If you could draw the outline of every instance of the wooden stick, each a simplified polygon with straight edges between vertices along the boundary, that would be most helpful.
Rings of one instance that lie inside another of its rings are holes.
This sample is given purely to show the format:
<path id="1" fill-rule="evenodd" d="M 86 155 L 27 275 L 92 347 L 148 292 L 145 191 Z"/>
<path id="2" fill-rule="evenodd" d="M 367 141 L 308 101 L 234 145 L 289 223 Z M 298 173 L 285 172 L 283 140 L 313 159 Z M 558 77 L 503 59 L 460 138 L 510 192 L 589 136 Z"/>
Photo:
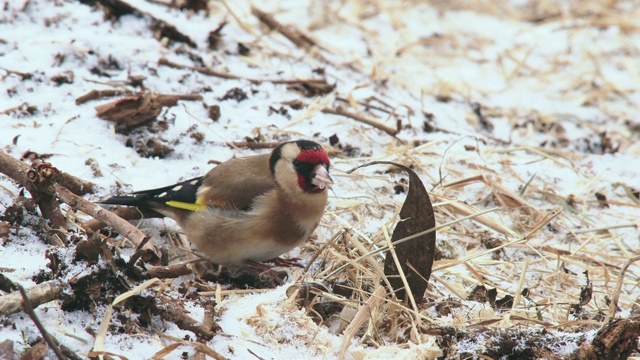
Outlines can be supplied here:
<path id="1" fill-rule="evenodd" d="M 156 38 L 165 37 L 174 41 L 184 43 L 193 48 L 197 47 L 196 43 L 188 36 L 179 31 L 175 26 L 163 20 L 156 17 L 152 14 L 141 10 L 130 4 L 124 0 L 111 0 L 107 1 L 100 1 L 100 4 L 104 7 L 108 9 L 108 13 L 111 13 L 113 17 L 118 18 L 120 15 L 132 13 L 137 16 L 149 18 L 151 29 L 157 33 Z"/>
<path id="2" fill-rule="evenodd" d="M 75 100 L 76 105 L 80 105 L 89 101 L 95 100 L 106 97 L 110 97 L 133 93 L 133 91 L 120 89 L 112 89 L 96 90 L 94 89 L 83 95 L 79 97 Z"/>
<path id="3" fill-rule="evenodd" d="M 26 292 L 33 307 L 38 307 L 38 306 L 60 298 L 63 290 L 67 285 L 66 283 L 60 280 L 52 280 L 29 288 Z M 22 298 L 20 291 L 16 291 L 0 297 L 0 317 L 7 316 L 18 312 L 22 310 L 23 306 L 21 302 Z"/>
<path id="4" fill-rule="evenodd" d="M 251 9 L 252 14 L 254 15 L 271 30 L 279 32 L 297 46 L 307 50 L 314 46 L 317 46 L 316 42 L 308 36 L 293 26 L 288 26 L 280 24 L 272 15 L 252 6 Z"/>
<path id="5" fill-rule="evenodd" d="M 185 69 L 198 72 L 202 74 L 227 79 L 242 79 L 257 84 L 265 82 L 276 84 L 294 85 L 297 84 L 326 84 L 327 82 L 325 78 L 313 79 L 260 79 L 245 77 L 227 73 L 217 71 L 207 67 L 185 65 L 176 63 L 164 58 L 160 58 L 157 64 L 179 69 Z"/>
<path id="6" fill-rule="evenodd" d="M 127 221 L 119 217 L 111 212 L 72 193 L 69 190 L 57 184 L 54 186 L 59 198 L 71 207 L 81 211 L 111 226 L 132 242 L 137 246 L 143 243 L 147 235 Z M 141 247 L 146 250 L 146 254 L 142 257 L 149 262 L 153 262 L 159 259 L 159 254 L 153 245 L 149 241 Z"/>
<path id="7" fill-rule="evenodd" d="M 268 149 L 275 148 L 278 144 L 279 146 L 280 142 L 248 142 L 244 141 L 246 142 L 231 142 L 227 144 L 231 146 L 237 148 L 262 149 Z"/>
<path id="8" fill-rule="evenodd" d="M 4 174 L 9 177 L 22 186 L 25 187 L 28 180 L 26 174 L 30 166 L 18 160 L 2 151 L 0 151 L 0 171 Z"/>
<path id="9" fill-rule="evenodd" d="M 158 315 L 165 320 L 172 322 L 181 329 L 193 332 L 199 338 L 209 342 L 215 335 L 215 331 L 213 331 L 206 324 L 202 324 L 188 315 L 187 311 L 183 307 L 176 304 L 172 299 L 165 295 L 162 294 L 156 297 L 157 305 L 157 309 L 160 310 Z"/>
<path id="10" fill-rule="evenodd" d="M 159 279 L 168 278 L 176 278 L 184 275 L 188 275 L 193 273 L 192 269 L 188 263 L 179 263 L 166 266 L 152 266 L 147 269 L 146 273 L 146 277 L 151 278 L 161 278 Z"/>
<path id="11" fill-rule="evenodd" d="M 379 122 L 375 120 L 370 119 L 356 113 L 350 112 L 339 106 L 336 108 L 323 108 L 322 113 L 344 116 L 366 124 L 370 125 L 383 131 L 394 137 L 399 133 L 400 128 L 398 125 L 395 129 Z"/>
<path id="12" fill-rule="evenodd" d="M 44 339 L 49 346 L 54 352 L 59 360 L 66 360 L 65 356 L 62 352 L 57 341 L 52 337 L 51 337 L 42 324 L 35 313 L 33 307 L 25 290 L 22 286 L 18 284 L 17 286 L 22 297 L 23 311 L 29 316 L 36 326 L 42 335 Z"/>
<path id="13" fill-rule="evenodd" d="M 30 105 L 26 102 L 24 102 L 19 105 L 15 107 L 7 109 L 3 111 L 2 110 L 2 114 L 7 115 L 17 112 L 32 114 L 38 108 L 33 105 Z"/>
<path id="14" fill-rule="evenodd" d="M 29 169 L 29 165 L 16 159 L 2 151 L 0 151 L 0 171 L 15 181 L 22 186 L 27 187 L 27 173 Z M 93 192 L 96 186 L 94 183 L 86 181 L 66 173 L 61 172 L 56 180 L 75 194 L 82 195 Z"/>
<path id="15" fill-rule="evenodd" d="M 142 209 L 130 207 L 117 206 L 110 211 L 117 216 L 125 220 L 134 220 L 154 218 L 161 218 L 165 216 L 149 209 Z M 85 222 L 83 226 L 92 231 L 96 231 L 110 225 L 102 221 L 94 218 L 89 220 Z"/>
<path id="16" fill-rule="evenodd" d="M 225 79 L 241 79 L 241 77 L 231 74 L 216 71 L 207 67 L 199 67 L 184 65 L 172 62 L 165 58 L 160 58 L 158 62 L 159 65 L 163 65 L 178 69 L 186 69 L 193 70 L 206 75 L 217 77 Z"/>
<path id="17" fill-rule="evenodd" d="M 27 189 L 42 212 L 42 216 L 50 221 L 50 226 L 55 229 L 67 229 L 67 222 L 59 208 L 59 202 L 52 194 L 48 186 L 54 178 L 59 178 L 60 171 L 56 169 L 48 163 L 39 162 L 35 162 L 30 166 L 10 156 L 2 151 L 0 151 L 0 172 L 8 176 Z M 64 246 L 64 240 L 54 235 L 48 238 L 56 246 Z"/>

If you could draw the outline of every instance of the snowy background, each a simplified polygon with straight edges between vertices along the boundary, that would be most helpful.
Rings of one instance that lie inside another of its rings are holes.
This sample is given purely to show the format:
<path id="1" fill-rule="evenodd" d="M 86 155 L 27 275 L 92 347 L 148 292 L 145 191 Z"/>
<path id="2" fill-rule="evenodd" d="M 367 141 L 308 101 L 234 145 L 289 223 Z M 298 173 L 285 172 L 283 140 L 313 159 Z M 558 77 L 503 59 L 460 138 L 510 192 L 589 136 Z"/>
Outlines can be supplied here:
<path id="1" fill-rule="evenodd" d="M 346 170 L 372 160 L 390 160 L 413 166 L 431 194 L 439 224 L 464 216 L 451 204 L 463 203 L 478 211 L 500 207 L 487 217 L 501 228 L 472 219 L 438 230 L 438 246 L 444 257 L 436 262 L 427 298 L 434 302 L 457 299 L 461 306 L 446 315 L 425 304 L 424 313 L 437 325 L 465 328 L 488 318 L 493 326 L 547 328 L 565 337 L 567 347 L 555 349 L 556 354 L 569 354 L 579 344 L 566 340 L 574 336 L 586 341 L 603 322 L 622 265 L 638 254 L 640 154 L 640 7 L 633 1 L 595 1 L 577 2 L 517 1 L 505 2 L 265 1 L 254 4 L 284 24 L 297 27 L 317 44 L 309 49 L 294 44 L 276 31 L 270 31 L 251 13 L 251 2 L 208 1 L 206 11 L 184 10 L 150 1 L 129 2 L 151 16 L 125 15 L 108 20 L 102 7 L 74 1 L 0 1 L 0 143 L 3 151 L 19 159 L 29 151 L 43 156 L 60 170 L 99 185 L 98 193 L 86 196 L 91 201 L 112 193 L 158 187 L 204 174 L 217 161 L 269 151 L 230 146 L 231 142 L 273 142 L 310 137 L 330 148 L 335 185 L 326 214 L 314 238 L 294 254 L 306 262 L 315 251 L 345 228 L 361 241 L 384 244 L 384 230 L 392 231 L 406 192 L 400 191 L 404 175 L 372 167 L 347 175 Z M 206 345 L 229 358 L 336 358 L 344 340 L 331 321 L 317 325 L 305 311 L 287 301 L 286 288 L 296 281 L 313 279 L 326 265 L 318 259 L 308 272 L 290 268 L 289 285 L 253 294 L 228 289 L 216 304 L 218 335 Z M 111 122 L 97 117 L 95 107 L 119 97 L 100 99 L 77 105 L 75 99 L 93 90 L 142 90 L 131 79 L 139 79 L 145 90 L 163 94 L 200 94 L 203 100 L 181 102 L 158 115 L 159 123 L 123 133 Z M 52 248 L 35 229 L 40 220 L 32 213 L 0 241 L 0 273 L 27 288 L 35 285 L 34 275 L 48 268 L 46 252 Z M 55 300 L 35 310 L 47 328 L 61 343 L 82 355 L 90 352 L 107 304 L 96 304 L 95 311 L 64 312 Z M 109 331 L 104 350 L 133 359 L 149 358 L 172 342 L 148 329 L 133 335 Z M 12 339 L 19 354 L 41 335 L 23 312 L 1 319 L 0 339 Z M 466 299 L 473 288 L 481 284 L 498 290 L 498 298 L 528 290 L 512 312 L 477 311 L 481 304 Z M 637 307 L 639 266 L 632 265 L 626 274 L 617 316 L 630 317 Z M 309 97 L 285 84 L 246 79 L 311 79 L 325 78 L 334 91 Z M 427 335 L 406 341 L 385 335 L 380 350 L 402 352 L 409 358 L 434 345 Z M 194 42 L 195 46 L 159 37 L 151 25 L 151 17 L 169 22 Z M 393 128 L 402 127 L 396 136 L 350 118 L 321 112 L 339 106 Z M 170 246 L 161 236 L 165 230 L 177 230 L 170 220 L 147 220 L 139 226 L 157 237 L 157 247 Z M 11 204 L 21 188 L 0 174 L 0 213 Z M 135 144 L 151 137 L 173 149 L 162 156 L 148 156 Z M 225 79 L 158 63 L 161 58 L 186 66 L 206 67 L 241 78 Z M 480 338 L 456 345 L 455 352 L 479 355 L 491 340 Z M 91 269 L 73 261 L 73 246 L 60 250 L 69 264 L 66 280 Z M 579 315 L 569 313 L 589 279 L 594 295 Z M 376 346 L 357 335 L 347 355 L 357 357 L 360 348 L 373 357 Z M 198 301 L 184 298 L 184 305 L 196 320 L 205 312 Z M 189 333 L 168 322 L 160 331 L 179 339 Z M 217 49 L 210 49 L 208 36 L 224 22 Z M 185 344 L 166 357 L 193 356 L 194 348 Z M 208 106 L 220 105 L 220 119 L 210 119 Z M 179 278 L 166 291 L 178 299 Z M 505 189 L 519 198 L 510 202 L 502 195 Z M 296 99 L 304 104 L 299 110 L 287 104 Z M 516 241 L 534 229 L 530 239 Z M 333 260 L 331 252 L 320 257 Z"/>

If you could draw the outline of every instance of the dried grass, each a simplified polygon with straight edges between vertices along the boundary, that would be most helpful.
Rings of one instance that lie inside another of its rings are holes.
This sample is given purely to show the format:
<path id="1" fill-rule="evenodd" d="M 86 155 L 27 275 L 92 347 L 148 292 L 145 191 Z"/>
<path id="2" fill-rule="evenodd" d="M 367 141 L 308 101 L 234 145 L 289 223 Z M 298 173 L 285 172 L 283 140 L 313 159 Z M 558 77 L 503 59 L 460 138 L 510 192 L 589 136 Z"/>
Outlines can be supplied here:
<path id="1" fill-rule="evenodd" d="M 631 219 L 628 224 L 607 226 L 605 218 L 621 216 L 625 207 L 638 207 L 638 201 L 628 184 L 618 184 L 628 199 L 611 195 L 607 201 L 616 211 L 602 210 L 602 219 L 593 211 L 601 204 L 587 199 L 595 189 L 611 183 L 605 177 L 593 178 L 591 169 L 580 168 L 575 162 L 582 157 L 581 150 L 568 146 L 563 123 L 568 120 L 597 132 L 599 127 L 583 119 L 516 108 L 487 108 L 484 113 L 505 119 L 513 127 L 524 118 L 533 119 L 526 130 L 547 135 L 558 147 L 505 146 L 503 142 L 478 134 L 486 145 L 476 151 L 478 157 L 470 157 L 467 152 L 450 151 L 445 157 L 434 150 L 443 140 L 412 146 L 391 141 L 385 148 L 385 155 L 377 158 L 341 158 L 336 161 L 353 167 L 369 160 L 392 160 L 413 166 L 424 179 L 430 179 L 435 187 L 430 191 L 438 224 L 448 224 L 437 229 L 439 249 L 446 257 L 435 262 L 425 303 L 404 304 L 395 299 L 380 296 L 384 289 L 389 290 L 381 269 L 381 256 L 388 247 L 389 233 L 398 219 L 392 216 L 377 231 L 363 232 L 368 218 L 382 218 L 390 212 L 398 213 L 400 205 L 394 196 L 390 179 L 398 180 L 401 176 L 390 174 L 364 173 L 348 175 L 338 174 L 341 183 L 354 182 L 368 199 L 345 199 L 337 197 L 322 225 L 328 232 L 340 235 L 321 248 L 311 245 L 307 248 L 322 259 L 321 267 L 300 280 L 315 279 L 348 281 L 353 286 L 356 302 L 320 290 L 321 297 L 358 310 L 345 332 L 345 344 L 341 350 L 343 356 L 351 339 L 359 335 L 362 342 L 379 348 L 386 344 L 420 344 L 429 341 L 430 328 L 453 326 L 460 329 L 495 327 L 506 329 L 526 327 L 566 331 L 584 331 L 601 326 L 615 314 L 615 309 L 631 310 L 638 306 L 637 299 L 630 297 L 639 275 L 624 272 L 636 259 L 636 252 L 617 231 L 628 227 L 637 229 L 637 222 Z M 544 23 L 572 19 L 582 26 L 599 27 L 616 25 L 625 33 L 638 31 L 637 25 L 623 9 L 630 2 L 618 1 L 557 2 L 532 0 L 518 6 L 486 1 L 429 2 L 443 11 L 462 10 L 478 11 L 508 19 Z M 338 20 L 363 31 L 369 43 L 381 44 L 380 34 L 358 23 L 357 19 L 385 11 L 400 30 L 403 9 L 379 2 L 355 2 L 349 14 L 339 13 Z M 544 174 L 522 177 L 520 163 L 547 161 L 552 169 L 572 171 L 582 182 L 571 194 L 560 188 Z M 472 289 L 479 285 L 497 289 L 499 297 L 513 295 L 513 306 L 500 310 L 468 299 Z M 504 77 L 514 79 L 524 72 L 541 72 L 527 64 L 532 48 L 518 54 L 507 54 L 516 64 Z M 624 96 L 628 91 L 608 84 L 587 96 L 585 101 L 593 102 L 612 96 Z M 465 89 L 444 81 L 432 94 L 464 100 Z M 437 39 L 437 46 L 451 46 L 453 57 L 468 51 L 465 42 L 446 36 Z M 397 53 L 409 53 L 417 46 L 434 46 L 434 38 L 401 46 Z M 616 139 L 624 148 L 634 143 L 633 135 L 618 133 Z M 455 299 L 453 319 L 436 311 Z M 592 300 L 580 306 L 583 288 L 593 286 Z M 565 66 L 559 63 L 539 74 L 546 79 Z M 437 167 L 456 178 L 445 182 L 435 176 Z M 363 109 L 350 92 L 345 99 L 356 109 Z M 354 68 L 368 74 L 365 62 L 354 60 Z M 371 78 L 387 78 L 379 68 L 371 73 Z M 391 77 L 390 81 L 402 87 L 405 80 Z M 354 130 L 360 138 L 367 138 L 367 130 Z M 498 208 L 493 214 L 483 214 L 492 205 Z"/>
<path id="2" fill-rule="evenodd" d="M 392 173 L 335 174 L 339 184 L 352 184 L 364 194 L 361 199 L 335 196 L 321 227 L 334 236 L 320 245 L 313 241 L 303 247 L 317 263 L 302 270 L 300 284 L 316 280 L 347 283 L 354 294 L 349 298 L 315 288 L 316 299 L 305 307 L 311 316 L 321 317 L 312 308 L 318 301 L 335 302 L 344 307 L 341 313 L 327 321 L 342 323 L 337 329 L 345 335 L 339 356 L 345 356 L 356 336 L 360 342 L 385 351 L 390 343 L 395 350 L 421 347 L 426 359 L 442 355 L 433 337 L 434 330 L 452 326 L 460 330 L 495 328 L 504 329 L 531 328 L 571 332 L 589 330 L 604 325 L 619 309 L 634 311 L 640 304 L 632 297 L 639 278 L 636 252 L 619 231 L 638 227 L 637 220 L 630 217 L 625 225 L 605 225 L 613 217 L 625 219 L 624 209 L 640 207 L 630 185 L 592 176 L 592 171 L 575 165 L 583 155 L 580 149 L 570 146 L 564 128 L 570 122 L 600 136 L 602 153 L 614 153 L 619 148 L 629 148 L 636 141 L 630 133 L 600 134 L 601 124 L 563 114 L 546 114 L 534 109 L 483 107 L 484 116 L 503 120 L 515 132 L 542 134 L 550 141 L 546 147 L 518 146 L 479 131 L 474 152 L 459 149 L 458 143 L 471 138 L 449 131 L 450 138 L 409 145 L 390 136 L 390 142 L 378 144 L 385 154 L 374 159 L 366 156 L 348 157 L 335 148 L 335 163 L 353 167 L 372 160 L 391 160 L 411 166 L 434 187 L 430 191 L 437 223 L 438 249 L 442 257 L 435 263 L 424 302 L 407 304 L 389 295 L 393 293 L 382 268 L 383 255 L 391 248 L 390 236 L 401 205 L 393 193 L 403 175 Z M 399 33 L 405 29 L 402 20 L 406 8 L 379 1 L 351 1 L 348 13 L 341 8 L 321 7 L 321 16 L 361 31 L 374 56 L 373 63 L 358 58 L 341 64 L 368 76 L 369 81 L 349 90 L 338 89 L 339 96 L 318 97 L 308 108 L 278 132 L 308 120 L 330 106 L 339 106 L 341 97 L 358 114 L 364 113 L 381 124 L 394 124 L 402 107 L 411 115 L 423 110 L 381 101 L 386 114 L 363 104 L 354 91 L 375 86 L 381 79 L 410 90 L 416 90 L 411 81 L 387 72 L 376 64 L 399 68 L 429 52 L 425 47 L 441 50 L 438 59 L 426 60 L 438 67 L 438 61 L 462 57 L 492 41 L 471 33 L 410 40 L 396 49 L 397 58 L 384 56 L 384 35 L 363 25 L 359 20 L 384 12 Z M 627 1 L 527 1 L 517 6 L 503 2 L 458 0 L 449 2 L 431 1 L 443 13 L 453 10 L 470 10 L 508 19 L 546 24 L 569 19 L 574 27 L 619 27 L 622 33 L 637 32 L 640 10 L 624 11 Z M 511 85 L 524 73 L 540 76 L 542 82 L 552 79 L 567 65 L 550 58 L 550 68 L 537 69 L 528 63 L 535 49 L 506 50 L 501 61 L 513 63 L 502 71 L 507 84 Z M 519 165 L 546 161 L 554 171 L 569 171 L 581 181 L 569 194 L 545 174 L 524 175 Z M 634 89 L 622 89 L 605 80 L 596 89 L 585 84 L 574 84 L 589 105 L 614 97 L 624 99 Z M 473 90 L 467 85 L 440 79 L 435 87 L 420 90 L 421 94 L 467 103 Z M 300 61 L 301 54 L 284 52 L 275 34 L 261 34 L 253 44 L 267 55 Z M 513 297 L 512 305 L 501 309 L 471 298 L 477 285 L 497 290 L 497 298 Z M 616 210 L 600 209 L 602 202 L 588 199 L 589 195 L 605 185 L 623 189 L 622 194 L 612 194 L 605 202 Z M 374 144 L 373 128 L 358 123 L 343 139 L 351 137 Z M 202 296 L 214 295 L 218 304 L 229 294 L 244 294 L 245 290 L 222 290 L 219 285 L 214 292 L 199 292 Z M 260 34 L 244 18 L 239 9 L 230 13 L 248 34 Z M 602 74 L 600 54 L 590 54 L 597 77 L 606 80 Z M 378 230 L 364 230 L 372 219 L 382 223 Z M 94 351 L 102 350 L 104 321 Z M 301 291 L 296 288 L 285 306 L 290 307 Z M 592 285 L 592 293 L 587 302 L 581 293 Z M 614 110 L 606 109 L 615 120 L 624 118 Z M 362 359 L 365 355 L 353 349 L 351 356 Z M 315 30 L 329 25 L 311 23 Z M 321 47 L 337 53 L 328 43 Z M 272 326 L 255 319 L 262 326 Z M 222 5 L 231 11 L 226 0 Z"/>

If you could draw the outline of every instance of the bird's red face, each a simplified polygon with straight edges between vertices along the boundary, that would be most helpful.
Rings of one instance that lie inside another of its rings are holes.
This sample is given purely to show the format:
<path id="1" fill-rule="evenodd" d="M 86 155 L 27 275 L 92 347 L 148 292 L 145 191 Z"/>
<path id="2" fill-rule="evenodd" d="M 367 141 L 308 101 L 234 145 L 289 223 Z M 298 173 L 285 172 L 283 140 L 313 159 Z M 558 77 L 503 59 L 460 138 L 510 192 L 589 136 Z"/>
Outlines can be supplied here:
<path id="1" fill-rule="evenodd" d="M 331 186 L 333 182 L 328 171 L 330 165 L 330 161 L 327 152 L 322 147 L 318 148 L 303 149 L 297 157 L 292 161 L 297 174 L 298 180 L 298 184 L 304 192 L 314 194 L 321 193 Z"/>
<path id="2" fill-rule="evenodd" d="M 271 172 L 275 179 L 285 191 L 297 192 L 301 191 L 306 194 L 320 194 L 330 187 L 333 182 L 328 172 L 330 163 L 329 157 L 326 151 L 321 145 L 313 141 L 307 140 L 298 140 L 283 143 L 279 145 L 273 150 L 269 160 L 269 164 Z"/>

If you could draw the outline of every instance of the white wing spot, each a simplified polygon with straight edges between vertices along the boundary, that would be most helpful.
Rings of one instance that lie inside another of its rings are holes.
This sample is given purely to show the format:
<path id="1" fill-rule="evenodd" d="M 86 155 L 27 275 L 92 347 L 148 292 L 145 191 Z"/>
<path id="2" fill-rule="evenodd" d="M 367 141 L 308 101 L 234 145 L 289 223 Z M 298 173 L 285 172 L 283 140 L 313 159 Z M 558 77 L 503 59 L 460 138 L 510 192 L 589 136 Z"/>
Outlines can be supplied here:
<path id="1" fill-rule="evenodd" d="M 192 181 L 191 180 L 190 185 L 196 186 L 194 185 L 197 185 L 198 181 L 197 179 Z"/>
<path id="2" fill-rule="evenodd" d="M 175 187 L 171 190 L 176 191 L 180 191 L 182 189 L 182 185 L 179 185 Z"/>
<path id="3" fill-rule="evenodd" d="M 197 193 L 198 197 L 202 194 L 204 194 L 208 192 L 210 188 L 211 187 L 205 186 L 201 186 L 197 189 Z"/>
<path id="4" fill-rule="evenodd" d="M 156 196 L 158 198 L 162 198 L 167 196 L 167 192 L 164 192 Z"/>

